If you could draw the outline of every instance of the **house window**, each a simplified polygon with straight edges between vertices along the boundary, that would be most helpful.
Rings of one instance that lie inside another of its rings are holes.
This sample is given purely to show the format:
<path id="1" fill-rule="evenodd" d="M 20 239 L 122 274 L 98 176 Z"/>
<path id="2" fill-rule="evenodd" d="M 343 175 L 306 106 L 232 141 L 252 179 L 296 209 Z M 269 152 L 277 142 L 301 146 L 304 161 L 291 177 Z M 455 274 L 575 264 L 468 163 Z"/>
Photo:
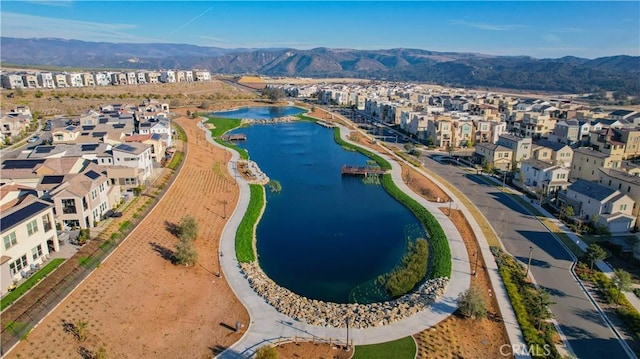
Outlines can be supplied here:
<path id="1" fill-rule="evenodd" d="M 33 260 L 36 261 L 38 258 L 42 257 L 43 253 L 42 249 L 42 245 L 39 244 L 31 250 Z"/>
<path id="2" fill-rule="evenodd" d="M 49 214 L 45 214 L 47 215 L 43 215 L 42 218 L 44 232 L 47 232 L 52 229 L 52 224 L 49 217 Z"/>
<path id="3" fill-rule="evenodd" d="M 27 231 L 29 236 L 33 235 L 34 234 L 38 231 L 37 222 L 37 220 L 34 220 L 28 223 L 27 224 Z"/>
<path id="4" fill-rule="evenodd" d="M 14 275 L 27 266 L 27 258 L 26 254 L 25 254 L 14 262 L 10 263 L 10 271 L 12 275 Z"/>
<path id="5" fill-rule="evenodd" d="M 627 207 L 627 204 L 621 204 L 620 207 L 620 211 L 625 211 Z"/>
<path id="6" fill-rule="evenodd" d="M 73 214 L 77 213 L 76 208 L 75 199 L 62 199 L 61 202 L 64 215 L 65 214 Z"/>
<path id="7" fill-rule="evenodd" d="M 17 244 L 17 240 L 16 237 L 15 232 L 12 232 L 7 235 L 3 236 L 4 247 L 6 251 L 7 250 Z"/>
<path id="8" fill-rule="evenodd" d="M 629 185 L 627 191 L 628 192 L 630 192 L 631 187 Z"/>
<path id="9" fill-rule="evenodd" d="M 136 183 L 136 178 L 125 178 L 125 185 L 135 185 Z"/>

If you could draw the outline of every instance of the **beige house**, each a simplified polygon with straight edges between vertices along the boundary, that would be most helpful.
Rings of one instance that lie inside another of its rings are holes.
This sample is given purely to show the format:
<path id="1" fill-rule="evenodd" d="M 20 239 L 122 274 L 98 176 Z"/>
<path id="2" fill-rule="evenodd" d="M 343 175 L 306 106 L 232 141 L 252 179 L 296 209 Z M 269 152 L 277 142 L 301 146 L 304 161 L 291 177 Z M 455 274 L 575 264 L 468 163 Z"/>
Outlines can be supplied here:
<path id="1" fill-rule="evenodd" d="M 632 215 L 632 210 L 636 203 L 631 197 L 618 191 L 595 182 L 579 179 L 558 196 L 558 200 L 561 206 L 569 206 L 573 207 L 575 215 L 586 221 L 594 222 L 598 225 L 608 228 L 611 233 L 621 233 L 630 231 L 635 225 L 636 221 L 636 217 Z"/>
<path id="2" fill-rule="evenodd" d="M 550 140 L 540 140 L 533 144 L 532 153 L 532 158 L 548 162 L 560 166 L 569 168 L 571 166 L 573 159 L 573 149 L 569 146 L 563 143 L 548 141 Z"/>
<path id="3" fill-rule="evenodd" d="M 612 156 L 595 150 L 589 147 L 581 147 L 573 151 L 573 160 L 571 166 L 570 181 L 574 181 L 580 179 L 584 179 L 590 181 L 597 181 L 599 178 L 599 168 L 620 168 L 622 160 L 620 156 Z"/>
<path id="4" fill-rule="evenodd" d="M 33 195 L 28 195 L 21 198 L 10 206 L 3 208 L 0 219 L 1 227 L 0 234 L 3 240 L 0 261 L 0 278 L 2 285 L 0 289 L 0 294 L 5 295 L 13 283 L 29 276 L 39 269 L 42 264 L 47 260 L 50 252 L 59 250 L 59 244 L 54 222 L 53 206 L 49 202 L 41 200 Z"/>
<path id="5" fill-rule="evenodd" d="M 164 142 L 160 134 L 154 134 L 150 133 L 143 135 L 137 135 L 127 136 L 123 139 L 125 143 L 130 142 L 137 142 L 150 145 L 151 147 L 151 158 L 157 163 L 162 163 L 165 155 L 165 151 Z"/>
<path id="6" fill-rule="evenodd" d="M 634 166 L 633 167 L 613 168 L 599 168 L 600 176 L 598 183 L 612 189 L 617 190 L 631 197 L 636 203 L 640 203 L 640 167 Z M 633 208 L 631 214 L 636 217 L 636 224 L 638 219 L 640 219 L 640 206 L 636 204 Z"/>
<path id="7" fill-rule="evenodd" d="M 476 162 L 481 164 L 484 166 L 489 166 L 502 171 L 507 171 L 511 169 L 513 153 L 510 149 L 496 144 L 488 143 L 476 144 L 475 148 L 474 157 L 476 158 Z"/>
<path id="8" fill-rule="evenodd" d="M 49 195 L 53 201 L 55 207 L 56 217 L 56 222 L 60 223 L 64 228 L 93 228 L 97 222 L 101 220 L 104 212 L 118 205 L 120 198 L 120 190 L 119 186 L 111 185 L 107 176 L 101 172 L 98 166 L 93 165 L 89 169 L 72 177 L 49 192 Z"/>
<path id="9" fill-rule="evenodd" d="M 427 125 L 426 137 L 427 143 L 440 148 L 444 148 L 455 145 L 453 142 L 453 122 L 449 118 L 437 117 L 434 119 L 429 119 Z"/>

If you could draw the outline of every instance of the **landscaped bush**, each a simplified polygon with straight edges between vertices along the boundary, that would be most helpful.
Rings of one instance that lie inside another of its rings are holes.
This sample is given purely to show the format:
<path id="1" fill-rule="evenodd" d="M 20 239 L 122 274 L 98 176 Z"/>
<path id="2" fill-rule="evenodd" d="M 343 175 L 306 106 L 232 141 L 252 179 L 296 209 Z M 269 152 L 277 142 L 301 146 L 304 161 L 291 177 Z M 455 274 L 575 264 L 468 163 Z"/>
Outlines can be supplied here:
<path id="1" fill-rule="evenodd" d="M 402 259 L 400 266 L 390 273 L 382 276 L 378 279 L 383 282 L 386 289 L 389 294 L 394 297 L 398 297 L 411 291 L 426 275 L 428 256 L 428 245 L 426 239 L 419 238 L 414 243 L 410 241 L 408 251 Z"/>
<path id="2" fill-rule="evenodd" d="M 449 244 L 445 234 L 439 223 L 433 215 L 416 201 L 397 187 L 393 181 L 390 174 L 384 174 L 382 177 L 382 184 L 385 189 L 390 195 L 403 204 L 414 214 L 427 230 L 429 237 L 429 241 L 433 254 L 433 268 L 429 278 L 445 277 L 449 278 L 451 274 L 451 256 Z"/>
<path id="3" fill-rule="evenodd" d="M 178 151 L 174 153 L 170 162 L 167 167 L 172 170 L 174 170 L 179 166 L 182 161 L 184 157 L 184 153 L 180 151 Z"/>
<path id="4" fill-rule="evenodd" d="M 250 187 L 250 201 L 246 212 L 239 225 L 235 239 L 235 248 L 238 261 L 242 263 L 247 263 L 255 260 L 255 254 L 253 249 L 254 229 L 264 206 L 264 189 L 262 185 L 252 184 Z"/>

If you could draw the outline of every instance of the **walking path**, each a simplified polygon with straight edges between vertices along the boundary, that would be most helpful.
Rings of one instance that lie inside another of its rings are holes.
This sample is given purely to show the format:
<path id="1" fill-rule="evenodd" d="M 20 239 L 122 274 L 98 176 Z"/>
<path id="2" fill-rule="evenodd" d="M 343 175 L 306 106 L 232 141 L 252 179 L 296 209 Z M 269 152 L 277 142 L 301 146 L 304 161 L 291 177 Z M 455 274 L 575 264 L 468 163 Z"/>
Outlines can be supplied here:
<path id="1" fill-rule="evenodd" d="M 296 321 L 278 312 L 255 293 L 240 270 L 235 253 L 235 234 L 249 203 L 250 192 L 248 183 L 240 176 L 236 176 L 240 189 L 240 196 L 237 204 L 223 231 L 220 242 L 222 270 L 228 282 L 236 295 L 243 303 L 249 312 L 251 320 L 243 337 L 230 348 L 220 354 L 218 358 L 250 357 L 261 345 L 281 339 L 304 336 L 309 337 L 313 336 L 324 339 L 337 338 L 344 341 L 347 335 L 346 329 L 313 326 L 305 323 Z M 426 329 L 445 319 L 457 309 L 456 300 L 459 294 L 470 287 L 470 266 L 468 253 L 458 231 L 446 215 L 438 208 L 441 204 L 429 202 L 412 192 L 402 180 L 400 166 L 384 154 L 382 156 L 392 164 L 391 174 L 397 186 L 408 194 L 426 208 L 437 218 L 449 240 L 452 256 L 452 272 L 449 284 L 444 294 L 427 310 L 408 318 L 386 326 L 366 329 L 349 329 L 349 338 L 357 345 L 386 342 L 408 336 Z M 508 316 L 508 310 L 503 309 L 505 302 L 510 306 L 506 293 L 496 290 L 502 313 L 512 344 L 522 343 L 522 337 L 514 317 Z M 237 170 L 233 163 L 239 161 L 239 155 L 234 151 L 228 150 L 233 153 L 227 169 L 232 173 Z M 498 287 L 494 281 L 497 269 L 491 267 L 492 260 L 486 260 L 494 288 Z M 199 127 L 206 131 L 207 140 L 215 146 L 223 147 L 214 142 L 210 132 L 200 122 Z M 341 127 L 341 137 L 347 142 L 348 129 Z M 484 240 L 483 252 L 489 248 Z M 475 230 L 478 228 L 474 221 L 470 221 Z"/>

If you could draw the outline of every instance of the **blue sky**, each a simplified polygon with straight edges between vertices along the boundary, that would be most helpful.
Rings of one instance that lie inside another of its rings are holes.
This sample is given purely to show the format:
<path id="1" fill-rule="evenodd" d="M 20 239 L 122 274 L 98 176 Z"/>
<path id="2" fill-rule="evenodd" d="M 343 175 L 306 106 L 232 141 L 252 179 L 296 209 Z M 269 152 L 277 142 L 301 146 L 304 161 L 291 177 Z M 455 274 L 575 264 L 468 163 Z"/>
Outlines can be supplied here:
<path id="1" fill-rule="evenodd" d="M 575 1 L 509 2 L 414 1 L 404 2 L 360 1 L 326 1 L 322 2 L 302 1 L 223 2 L 216 1 L 21 1 L 1 0 L 0 31 L 1 36 L 28 38 L 37 37 L 52 37 L 90 41 L 123 42 L 131 43 L 150 42 L 178 43 L 229 48 L 260 48 L 287 47 L 302 49 L 320 47 L 366 49 L 413 48 L 437 51 L 475 52 L 496 55 L 525 55 L 541 58 L 571 55 L 590 58 L 623 54 L 640 56 L 640 1 L 612 2 Z"/>

